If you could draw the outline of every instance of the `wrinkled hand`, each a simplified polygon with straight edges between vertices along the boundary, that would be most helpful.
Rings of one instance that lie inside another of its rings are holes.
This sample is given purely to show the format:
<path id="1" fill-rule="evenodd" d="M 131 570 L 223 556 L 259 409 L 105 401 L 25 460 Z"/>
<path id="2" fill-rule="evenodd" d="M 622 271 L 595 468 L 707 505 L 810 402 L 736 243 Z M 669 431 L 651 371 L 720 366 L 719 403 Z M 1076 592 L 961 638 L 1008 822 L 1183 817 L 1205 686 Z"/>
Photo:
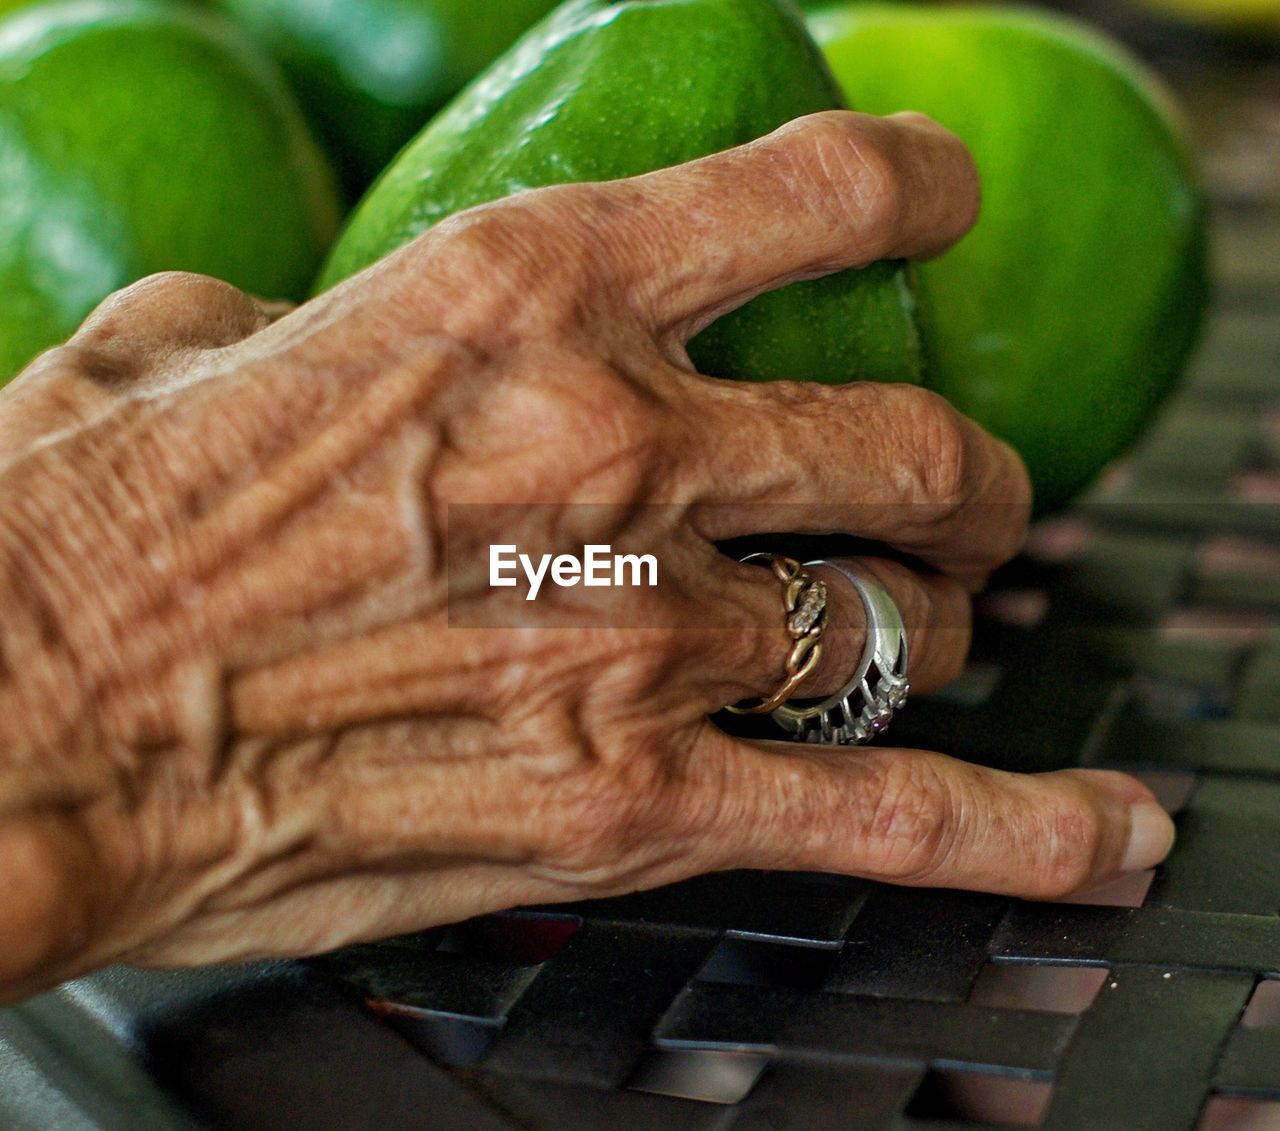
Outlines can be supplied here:
<path id="1" fill-rule="evenodd" d="M 913 751 L 820 749 L 732 740 L 706 718 L 724 704 L 774 689 L 786 649 L 776 579 L 719 553 L 716 541 L 780 530 L 853 533 L 911 554 L 928 569 L 869 561 L 910 622 L 914 686 L 934 687 L 955 675 L 968 649 L 968 592 L 1021 545 L 1029 503 L 1017 457 L 930 393 L 906 386 L 744 385 L 695 375 L 683 344 L 718 315 L 770 287 L 877 259 L 935 254 L 967 230 L 976 212 L 976 176 L 959 142 L 924 119 L 831 113 L 804 120 L 744 149 L 630 181 L 544 190 L 463 214 L 343 286 L 280 318 L 225 284 L 193 276 L 156 276 L 108 300 L 69 344 L 41 358 L 0 399 L 0 890 L 0 993 L 14 997 L 112 960 L 171 965 L 315 951 L 524 903 L 606 895 L 726 867 L 832 870 L 897 881 L 1050 897 L 1156 862 L 1173 834 L 1143 786 L 1119 775 L 1079 772 L 1020 778 Z M 611 592 L 611 605 L 572 607 L 552 593 L 520 612 L 534 628 L 512 626 L 510 592 L 449 584 L 446 549 L 512 541 L 500 503 L 533 503 L 520 538 L 617 543 L 642 521 L 671 584 Z M 828 577 L 842 622 L 807 693 L 840 687 L 862 651 L 858 600 Z M 448 623 L 461 601 L 469 628 Z"/>

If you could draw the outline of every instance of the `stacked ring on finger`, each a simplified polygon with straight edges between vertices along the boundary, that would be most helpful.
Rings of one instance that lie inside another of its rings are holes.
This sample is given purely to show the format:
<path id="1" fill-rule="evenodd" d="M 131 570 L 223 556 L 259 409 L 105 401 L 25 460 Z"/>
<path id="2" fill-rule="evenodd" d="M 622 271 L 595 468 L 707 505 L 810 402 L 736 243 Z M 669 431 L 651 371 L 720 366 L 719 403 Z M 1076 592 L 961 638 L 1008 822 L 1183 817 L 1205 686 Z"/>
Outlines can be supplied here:
<path id="1" fill-rule="evenodd" d="M 785 626 L 792 643 L 785 662 L 783 681 L 773 694 L 750 706 L 740 705 L 725 708 L 731 713 L 742 715 L 770 714 L 782 707 L 817 666 L 822 654 L 821 640 L 827 623 L 827 590 L 824 582 L 813 579 L 805 567 L 795 560 L 781 555 L 766 553 L 753 553 L 741 559 L 744 563 L 758 561 L 767 563 L 783 586 L 782 602 L 786 618 Z"/>
<path id="2" fill-rule="evenodd" d="M 866 615 L 866 642 L 858 668 L 843 688 L 827 699 L 809 705 L 779 704 L 770 712 L 773 719 L 797 741 L 837 745 L 866 744 L 887 729 L 896 712 L 905 705 L 910 688 L 908 680 L 908 641 L 901 614 L 889 593 L 866 572 L 835 562 L 822 560 L 805 563 L 808 568 L 826 567 L 840 573 L 852 584 L 864 603 Z M 874 668 L 875 680 L 870 679 Z"/>

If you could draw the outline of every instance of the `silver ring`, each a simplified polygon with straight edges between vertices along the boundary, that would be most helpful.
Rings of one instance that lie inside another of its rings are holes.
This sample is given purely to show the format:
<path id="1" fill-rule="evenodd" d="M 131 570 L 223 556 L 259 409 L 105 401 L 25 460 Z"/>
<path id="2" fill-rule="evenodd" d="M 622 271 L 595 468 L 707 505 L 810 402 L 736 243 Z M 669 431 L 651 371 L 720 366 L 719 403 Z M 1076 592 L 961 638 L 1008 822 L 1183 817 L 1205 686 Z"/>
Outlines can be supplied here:
<path id="1" fill-rule="evenodd" d="M 805 563 L 806 568 L 827 567 L 845 576 L 858 592 L 865 606 L 867 623 L 866 642 L 859 666 L 847 685 L 826 700 L 809 705 L 785 704 L 770 715 L 796 741 L 837 745 L 851 745 L 867 743 L 888 728 L 896 712 L 905 705 L 910 688 L 908 681 L 908 643 L 901 614 L 889 593 L 867 573 L 829 561 L 820 560 Z M 871 682 L 873 668 L 876 680 Z"/>

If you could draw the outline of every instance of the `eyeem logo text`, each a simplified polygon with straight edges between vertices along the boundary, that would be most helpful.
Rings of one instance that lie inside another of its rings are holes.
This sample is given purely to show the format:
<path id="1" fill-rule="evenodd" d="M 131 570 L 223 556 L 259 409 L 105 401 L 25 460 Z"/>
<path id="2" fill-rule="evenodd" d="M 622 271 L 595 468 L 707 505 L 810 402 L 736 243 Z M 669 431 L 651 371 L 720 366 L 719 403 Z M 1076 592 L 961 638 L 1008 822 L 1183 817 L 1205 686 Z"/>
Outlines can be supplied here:
<path id="1" fill-rule="evenodd" d="M 519 553 L 517 545 L 491 545 L 490 550 L 490 588 L 517 587 L 521 572 L 529 585 L 526 601 L 535 601 L 546 579 L 561 588 L 586 587 L 656 587 L 658 583 L 658 562 L 654 555 L 615 554 L 610 545 L 585 545 L 581 558 L 571 554 L 551 555 L 546 553 L 535 561 L 530 555 Z"/>

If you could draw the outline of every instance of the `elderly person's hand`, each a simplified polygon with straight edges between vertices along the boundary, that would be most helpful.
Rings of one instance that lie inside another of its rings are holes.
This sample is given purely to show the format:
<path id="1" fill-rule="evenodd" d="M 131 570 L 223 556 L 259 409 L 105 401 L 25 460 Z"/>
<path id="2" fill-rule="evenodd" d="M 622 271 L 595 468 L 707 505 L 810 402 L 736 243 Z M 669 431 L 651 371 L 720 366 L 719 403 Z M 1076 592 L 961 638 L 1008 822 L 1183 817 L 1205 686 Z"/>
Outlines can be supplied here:
<path id="1" fill-rule="evenodd" d="M 43 357 L 0 396 L 0 991 L 13 998 L 111 960 L 173 965 L 311 952 L 525 903 L 608 895 L 729 867 L 836 871 L 900 882 L 1053 897 L 1157 862 L 1173 834 L 1145 787 L 1120 775 L 1078 771 L 1022 778 L 919 752 L 740 742 L 708 721 L 721 705 L 774 689 L 787 648 L 776 577 L 721 554 L 716 542 L 773 531 L 846 532 L 886 544 L 922 565 L 864 562 L 897 601 L 909 625 L 915 687 L 937 686 L 959 671 L 968 645 L 968 593 L 1021 545 L 1029 490 L 1017 456 L 929 393 L 907 386 L 746 385 L 694 374 L 683 344 L 714 318 L 768 288 L 876 259 L 934 254 L 965 232 L 977 209 L 976 174 L 958 141 L 924 119 L 831 113 L 804 120 L 743 149 L 630 181 L 538 191 L 458 216 L 347 284 L 282 317 L 220 282 L 192 276 L 156 276 L 108 300 L 69 344 Z M 624 543 L 642 525 L 668 582 L 576 605 L 547 586 L 536 602 L 449 574 L 449 555 L 508 542 Z M 845 617 L 803 693 L 827 695 L 845 683 L 863 648 L 859 600 L 831 574 L 832 600 Z"/>

